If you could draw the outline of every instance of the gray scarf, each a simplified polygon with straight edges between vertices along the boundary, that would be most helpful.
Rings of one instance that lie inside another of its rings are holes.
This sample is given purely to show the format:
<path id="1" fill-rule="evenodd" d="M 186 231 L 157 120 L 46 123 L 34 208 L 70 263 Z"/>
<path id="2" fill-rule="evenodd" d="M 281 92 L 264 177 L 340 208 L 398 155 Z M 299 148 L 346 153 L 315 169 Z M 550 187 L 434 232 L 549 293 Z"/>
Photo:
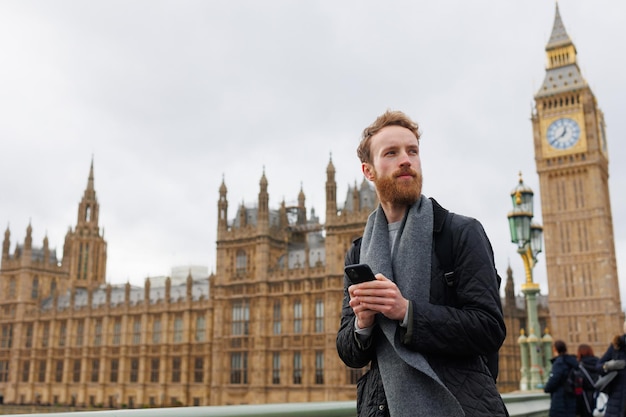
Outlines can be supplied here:
<path id="1" fill-rule="evenodd" d="M 366 225 L 361 246 L 360 261 L 369 264 L 374 273 L 381 273 L 396 283 L 403 296 L 415 303 L 428 303 L 430 291 L 433 215 L 432 202 L 422 195 L 420 199 L 410 207 L 395 240 L 394 253 L 391 253 L 387 220 L 380 205 L 370 216 Z M 386 336 L 375 341 L 379 367 L 391 417 L 402 416 L 454 417 L 466 415 L 454 396 L 440 380 L 427 361 L 419 352 L 409 350 L 400 341 L 399 323 L 379 314 L 376 321 Z"/>

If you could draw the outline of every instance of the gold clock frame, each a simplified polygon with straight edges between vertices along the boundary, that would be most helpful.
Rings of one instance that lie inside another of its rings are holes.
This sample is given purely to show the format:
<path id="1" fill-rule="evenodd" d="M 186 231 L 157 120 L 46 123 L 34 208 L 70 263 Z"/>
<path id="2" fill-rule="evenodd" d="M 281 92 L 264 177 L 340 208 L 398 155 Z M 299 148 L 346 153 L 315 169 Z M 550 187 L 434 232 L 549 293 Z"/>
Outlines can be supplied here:
<path id="1" fill-rule="evenodd" d="M 583 114 L 560 114 L 542 119 L 540 122 L 540 129 L 542 137 L 541 146 L 543 155 L 549 157 L 565 155 L 577 153 L 582 153 L 587 151 L 587 137 Z M 578 141 L 572 147 L 565 149 L 557 149 L 551 146 L 548 142 L 547 135 L 547 131 L 550 125 L 555 121 L 564 118 L 569 118 L 576 121 L 580 129 L 580 136 Z"/>

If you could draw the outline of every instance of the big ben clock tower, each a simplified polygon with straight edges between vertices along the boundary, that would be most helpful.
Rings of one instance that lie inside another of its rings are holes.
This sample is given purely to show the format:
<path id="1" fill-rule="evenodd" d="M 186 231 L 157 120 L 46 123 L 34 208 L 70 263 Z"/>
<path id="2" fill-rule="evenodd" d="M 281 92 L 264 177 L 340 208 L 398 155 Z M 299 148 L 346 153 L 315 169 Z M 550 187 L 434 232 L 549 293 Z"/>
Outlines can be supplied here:
<path id="1" fill-rule="evenodd" d="M 602 354 L 615 334 L 621 333 L 624 319 L 621 309 L 608 182 L 608 158 L 604 117 L 589 86 L 581 74 L 577 61 L 577 50 L 565 30 L 557 4 L 553 29 L 546 48 L 547 62 L 545 78 L 541 87 L 535 96 L 535 106 L 532 117 L 536 165 L 539 178 L 544 231 L 546 263 L 549 291 L 548 295 L 551 325 L 550 332 L 554 338 L 566 341 L 573 353 L 580 342 L 590 344 L 598 354 Z"/>

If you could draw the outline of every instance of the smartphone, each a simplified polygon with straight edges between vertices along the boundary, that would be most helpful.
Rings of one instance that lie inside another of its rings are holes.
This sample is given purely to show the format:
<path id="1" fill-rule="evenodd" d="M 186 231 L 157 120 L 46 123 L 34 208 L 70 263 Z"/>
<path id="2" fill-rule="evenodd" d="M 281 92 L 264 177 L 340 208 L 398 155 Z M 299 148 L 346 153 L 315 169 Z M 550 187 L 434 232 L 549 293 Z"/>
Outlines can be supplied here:
<path id="1" fill-rule="evenodd" d="M 344 269 L 351 283 L 354 284 L 362 283 L 367 281 L 376 280 L 375 276 L 369 265 L 365 264 L 354 264 L 352 265 L 347 265 Z"/>

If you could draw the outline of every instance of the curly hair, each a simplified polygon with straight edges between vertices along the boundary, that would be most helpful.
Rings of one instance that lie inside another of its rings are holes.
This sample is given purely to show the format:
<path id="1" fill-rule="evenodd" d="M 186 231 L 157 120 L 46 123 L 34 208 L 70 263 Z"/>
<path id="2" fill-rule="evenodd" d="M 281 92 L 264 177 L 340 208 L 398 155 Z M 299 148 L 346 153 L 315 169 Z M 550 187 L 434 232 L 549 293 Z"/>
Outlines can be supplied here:
<path id="1" fill-rule="evenodd" d="M 615 349 L 623 349 L 626 345 L 626 335 L 615 335 L 612 341 L 612 343 Z"/>
<path id="2" fill-rule="evenodd" d="M 388 110 L 381 115 L 370 125 L 363 130 L 362 137 L 357 150 L 357 155 L 362 163 L 371 163 L 370 144 L 372 135 L 373 136 L 386 126 L 395 125 L 409 129 L 414 134 L 418 141 L 418 144 L 421 136 L 418 124 L 401 111 L 394 111 Z"/>

